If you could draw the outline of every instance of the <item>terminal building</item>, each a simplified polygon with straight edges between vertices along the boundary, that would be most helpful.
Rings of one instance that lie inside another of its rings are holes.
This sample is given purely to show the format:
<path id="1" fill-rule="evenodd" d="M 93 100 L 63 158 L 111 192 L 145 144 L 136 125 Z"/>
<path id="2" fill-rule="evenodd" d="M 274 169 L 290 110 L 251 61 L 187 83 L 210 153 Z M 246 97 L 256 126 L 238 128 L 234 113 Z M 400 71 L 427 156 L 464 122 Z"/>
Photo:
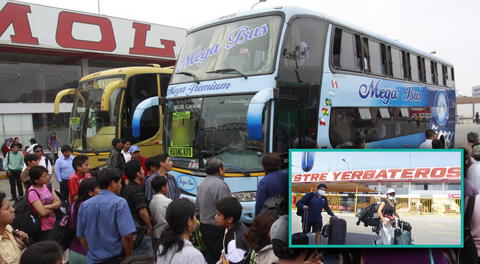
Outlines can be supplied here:
<path id="1" fill-rule="evenodd" d="M 28 140 L 33 137 L 41 144 L 46 145 L 47 138 L 51 132 L 57 132 L 62 144 L 68 143 L 68 120 L 74 97 L 64 99 L 60 106 L 60 115 L 53 115 L 55 96 L 60 90 L 77 87 L 79 79 L 87 74 L 111 68 L 157 64 L 165 67 L 174 65 L 186 35 L 186 29 L 68 10 L 14 1 L 1 1 L 0 9 L 0 94 L 0 140 L 9 137 L 20 137 L 20 142 L 29 146 Z"/>
<path id="2" fill-rule="evenodd" d="M 472 97 L 480 97 L 480 85 L 476 85 L 478 86 L 473 86 L 472 89 Z"/>

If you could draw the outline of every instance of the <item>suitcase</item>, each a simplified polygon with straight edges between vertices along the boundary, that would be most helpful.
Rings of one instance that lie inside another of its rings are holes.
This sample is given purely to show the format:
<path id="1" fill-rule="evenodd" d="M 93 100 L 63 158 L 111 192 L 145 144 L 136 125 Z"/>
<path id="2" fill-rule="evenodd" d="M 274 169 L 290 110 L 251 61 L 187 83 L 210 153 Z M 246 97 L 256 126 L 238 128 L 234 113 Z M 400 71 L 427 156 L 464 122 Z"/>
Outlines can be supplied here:
<path id="1" fill-rule="evenodd" d="M 329 225 L 328 244 L 332 244 L 341 245 L 345 244 L 346 240 L 347 227 L 346 226 L 346 221 L 347 220 L 336 217 L 331 217 L 330 220 Z"/>
<path id="2" fill-rule="evenodd" d="M 301 230 L 304 232 L 300 232 L 292 234 L 292 244 L 295 245 L 306 245 L 310 244 L 309 234 L 305 234 L 305 230 Z M 305 228 L 307 223 L 308 217 L 308 210 L 304 210 L 303 212 L 302 223 L 302 228 Z"/>
<path id="3" fill-rule="evenodd" d="M 412 240 L 411 237 L 411 232 L 406 230 L 404 227 L 404 224 L 400 221 L 398 224 L 399 228 L 396 228 L 394 231 L 395 240 L 394 238 L 394 244 L 401 245 L 410 245 Z"/>

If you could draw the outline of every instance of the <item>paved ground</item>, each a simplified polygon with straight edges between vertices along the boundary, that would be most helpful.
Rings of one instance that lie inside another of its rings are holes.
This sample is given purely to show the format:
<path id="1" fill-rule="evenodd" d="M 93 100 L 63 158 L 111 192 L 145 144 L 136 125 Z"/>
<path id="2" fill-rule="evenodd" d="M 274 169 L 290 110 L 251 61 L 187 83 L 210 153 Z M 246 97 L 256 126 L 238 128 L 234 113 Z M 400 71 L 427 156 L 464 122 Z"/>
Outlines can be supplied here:
<path id="1" fill-rule="evenodd" d="M 6 193 L 7 198 L 10 199 L 11 197 L 10 187 L 8 179 L 0 179 L 0 191 Z M 55 189 L 58 190 L 59 190 L 59 185 L 54 176 L 52 176 L 51 181 L 52 182 Z M 0 171 L 0 176 L 2 176 L 6 173 L 4 171 Z"/>
<path id="2" fill-rule="evenodd" d="M 413 244 L 418 245 L 453 245 L 460 244 L 461 230 L 460 223 L 461 219 L 459 214 L 458 217 L 452 216 L 404 216 L 400 215 L 404 221 L 409 222 L 412 226 L 412 234 Z M 352 214 L 336 214 L 341 218 L 345 219 L 347 222 L 347 232 L 346 245 L 372 245 L 373 241 L 379 238 L 372 230 L 371 227 L 364 227 L 362 223 L 358 226 L 356 224 L 357 218 Z M 292 233 L 301 232 L 301 219 L 293 211 L 292 216 Z M 324 224 L 328 222 L 329 216 L 324 213 Z M 327 240 L 322 237 L 322 244 L 327 244 Z"/>
<path id="3" fill-rule="evenodd" d="M 458 125 L 456 126 L 455 139 L 455 147 L 458 148 L 463 148 L 465 145 L 467 141 L 466 137 L 467 133 L 472 131 L 480 134 L 480 125 L 472 124 L 464 124 L 462 125 Z"/>

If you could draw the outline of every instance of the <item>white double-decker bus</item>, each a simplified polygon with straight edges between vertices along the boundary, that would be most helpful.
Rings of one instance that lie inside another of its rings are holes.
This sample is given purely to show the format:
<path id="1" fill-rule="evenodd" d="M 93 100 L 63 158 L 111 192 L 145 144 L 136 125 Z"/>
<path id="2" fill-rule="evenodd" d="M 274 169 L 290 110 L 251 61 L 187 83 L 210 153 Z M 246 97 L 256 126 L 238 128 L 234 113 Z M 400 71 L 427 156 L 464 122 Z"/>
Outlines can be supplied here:
<path id="1" fill-rule="evenodd" d="M 199 185 L 205 177 L 204 167 L 207 160 L 215 156 L 224 160 L 227 172 L 225 179 L 231 190 L 244 206 L 242 220 L 249 223 L 254 216 L 255 194 L 260 177 L 264 175 L 260 160 L 263 153 L 276 152 L 282 153 L 286 163 L 289 148 L 329 148 L 348 147 L 360 140 L 369 148 L 417 148 L 425 140 L 424 133 L 427 128 L 435 129 L 447 147 L 453 146 L 455 122 L 455 95 L 453 66 L 447 62 L 393 40 L 369 32 L 314 11 L 291 7 L 280 7 L 238 13 L 201 25 L 190 30 L 181 52 L 165 98 L 148 100 L 137 112 L 132 124 L 134 135 L 138 135 L 142 109 L 160 103 L 165 113 L 164 134 L 164 147 L 174 161 L 174 174 L 184 196 L 194 199 Z"/>

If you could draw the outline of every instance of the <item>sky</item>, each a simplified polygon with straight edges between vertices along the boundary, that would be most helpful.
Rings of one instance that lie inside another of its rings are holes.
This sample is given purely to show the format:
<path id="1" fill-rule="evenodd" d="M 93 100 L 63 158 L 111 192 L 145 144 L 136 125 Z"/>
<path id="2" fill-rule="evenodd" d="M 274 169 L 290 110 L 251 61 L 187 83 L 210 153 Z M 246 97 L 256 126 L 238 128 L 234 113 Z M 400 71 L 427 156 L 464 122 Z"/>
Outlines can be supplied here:
<path id="1" fill-rule="evenodd" d="M 278 6 L 299 6 L 322 12 L 341 19 L 373 32 L 382 34 L 426 52 L 431 52 L 435 51 L 437 56 L 453 64 L 455 68 L 457 95 L 471 96 L 471 87 L 480 84 L 480 73 L 479 69 L 480 53 L 478 49 L 480 42 L 480 34 L 476 33 L 480 25 L 480 21 L 477 17 L 480 9 L 480 0 L 459 0 L 455 1 L 443 0 L 333 0 L 329 1 L 313 0 L 268 0 L 258 4 L 255 8 Z M 247 1 L 205 0 L 201 1 L 187 0 L 162 1 L 156 0 L 137 0 L 133 1 L 117 0 L 28 0 L 24 2 L 99 14 L 98 2 L 100 5 L 100 14 L 110 16 L 185 28 L 189 28 L 207 21 L 215 19 L 238 11 L 250 9 L 257 0 Z"/>
<path id="2" fill-rule="evenodd" d="M 361 151 L 321 151 L 315 153 L 315 162 L 312 171 L 324 172 L 333 171 L 359 170 L 376 169 L 401 168 L 436 167 L 446 167 L 461 166 L 462 157 L 460 151 L 443 151 L 439 152 L 409 151 L 369 151 L 365 152 Z M 302 169 L 302 151 L 294 151 L 292 154 L 292 173 L 304 173 Z"/>

